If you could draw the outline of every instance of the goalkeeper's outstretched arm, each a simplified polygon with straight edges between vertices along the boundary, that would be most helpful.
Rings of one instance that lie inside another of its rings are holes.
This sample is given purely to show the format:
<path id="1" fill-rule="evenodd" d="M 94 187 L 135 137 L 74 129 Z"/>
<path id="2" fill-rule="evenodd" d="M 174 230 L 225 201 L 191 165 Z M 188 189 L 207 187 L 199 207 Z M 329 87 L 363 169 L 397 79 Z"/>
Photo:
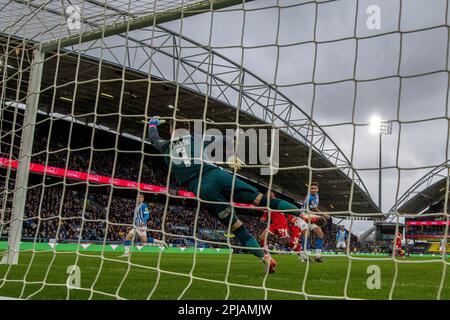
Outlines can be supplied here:
<path id="1" fill-rule="evenodd" d="M 170 141 L 161 138 L 159 135 L 157 127 L 160 123 L 161 124 L 160 120 L 152 118 L 148 123 L 148 131 L 149 139 L 152 144 L 156 149 L 162 153 L 163 153 L 163 147 Z"/>

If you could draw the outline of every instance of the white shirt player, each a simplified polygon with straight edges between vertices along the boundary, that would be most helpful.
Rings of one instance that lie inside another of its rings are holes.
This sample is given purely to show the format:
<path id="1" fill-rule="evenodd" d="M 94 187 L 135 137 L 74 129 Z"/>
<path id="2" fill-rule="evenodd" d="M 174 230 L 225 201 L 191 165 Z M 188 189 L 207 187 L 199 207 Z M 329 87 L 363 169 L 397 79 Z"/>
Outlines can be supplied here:
<path id="1" fill-rule="evenodd" d="M 147 204 L 145 203 L 141 203 L 136 206 L 136 207 L 134 211 L 134 231 L 140 236 L 144 236 L 146 237 L 147 230 L 146 229 L 147 222 L 149 219 L 149 208 Z"/>
<path id="2" fill-rule="evenodd" d="M 336 242 L 337 240 L 336 247 L 337 249 L 341 249 L 339 248 L 345 249 L 346 247 L 346 239 L 348 235 L 348 234 L 347 230 L 343 229 L 339 229 L 337 232 L 336 237 Z"/>
<path id="3" fill-rule="evenodd" d="M 446 250 L 447 238 L 445 237 L 443 237 L 440 242 L 440 251 L 442 252 L 446 252 Z"/>

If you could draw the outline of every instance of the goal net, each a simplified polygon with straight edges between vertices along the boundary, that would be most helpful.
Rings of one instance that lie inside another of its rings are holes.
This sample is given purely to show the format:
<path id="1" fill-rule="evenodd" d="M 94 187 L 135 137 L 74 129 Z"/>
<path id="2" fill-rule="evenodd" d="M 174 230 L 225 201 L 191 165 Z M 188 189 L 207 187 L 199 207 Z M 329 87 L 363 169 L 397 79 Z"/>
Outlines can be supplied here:
<path id="1" fill-rule="evenodd" d="M 450 299 L 450 279 L 447 271 L 450 146 L 448 1 L 282 0 L 70 1 L 1 1 L 0 13 L 0 297 L 26 299 L 434 299 Z M 270 259 L 277 261 L 275 274 L 269 267 Z"/>

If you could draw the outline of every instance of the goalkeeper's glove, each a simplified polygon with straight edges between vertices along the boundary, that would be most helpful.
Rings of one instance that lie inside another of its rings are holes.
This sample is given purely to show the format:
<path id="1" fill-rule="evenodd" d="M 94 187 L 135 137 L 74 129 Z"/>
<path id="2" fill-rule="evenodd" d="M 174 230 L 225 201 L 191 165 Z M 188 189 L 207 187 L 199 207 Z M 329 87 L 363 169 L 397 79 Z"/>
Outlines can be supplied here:
<path id="1" fill-rule="evenodd" d="M 151 118 L 148 123 L 148 126 L 151 127 L 156 127 L 160 125 L 162 123 L 161 120 L 160 120 L 156 118 Z"/>
<path id="2" fill-rule="evenodd" d="M 244 166 L 245 166 L 245 163 L 240 159 L 236 156 L 230 156 L 227 161 L 228 166 L 233 169 L 239 170 L 240 169 Z"/>

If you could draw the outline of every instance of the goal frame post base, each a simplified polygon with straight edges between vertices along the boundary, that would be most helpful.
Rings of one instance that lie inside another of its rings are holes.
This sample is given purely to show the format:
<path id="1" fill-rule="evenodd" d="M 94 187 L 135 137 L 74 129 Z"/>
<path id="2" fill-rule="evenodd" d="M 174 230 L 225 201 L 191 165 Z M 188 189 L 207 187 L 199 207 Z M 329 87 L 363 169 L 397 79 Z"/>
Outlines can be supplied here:
<path id="1" fill-rule="evenodd" d="M 0 261 L 0 265 L 16 265 L 18 264 L 19 256 L 19 252 L 13 251 L 7 251 L 2 257 Z"/>

